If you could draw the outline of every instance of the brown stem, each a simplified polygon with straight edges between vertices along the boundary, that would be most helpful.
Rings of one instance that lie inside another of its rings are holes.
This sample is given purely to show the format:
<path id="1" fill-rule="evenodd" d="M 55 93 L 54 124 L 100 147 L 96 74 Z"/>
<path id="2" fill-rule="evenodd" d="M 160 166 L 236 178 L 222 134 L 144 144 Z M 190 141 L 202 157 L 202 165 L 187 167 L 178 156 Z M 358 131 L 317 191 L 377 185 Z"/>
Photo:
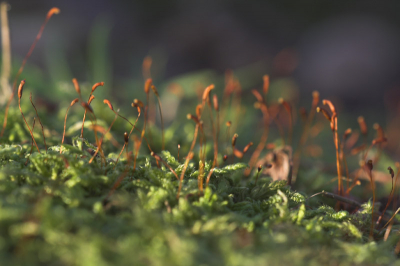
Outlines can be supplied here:
<path id="1" fill-rule="evenodd" d="M 335 129 L 334 134 L 334 138 L 336 153 L 336 163 L 338 175 L 338 189 L 339 195 L 342 195 L 343 188 L 342 181 L 341 168 L 339 152 L 339 139 L 337 129 L 337 117 L 334 118 Z"/>
<path id="2" fill-rule="evenodd" d="M 232 138 L 232 144 L 231 142 L 232 146 L 232 163 L 234 163 L 235 152 L 235 148 L 237 137 L 238 139 L 238 134 L 235 133 L 233 137 Z"/>
<path id="3" fill-rule="evenodd" d="M 42 134 L 43 138 L 46 151 L 47 153 L 47 148 L 46 141 L 44 133 L 44 128 L 42 123 L 41 122 L 40 118 L 38 114 L 38 112 L 32 100 L 32 93 L 30 93 L 30 101 L 35 110 L 38 120 L 41 126 Z"/>
<path id="4" fill-rule="evenodd" d="M 19 108 L 24 121 L 27 126 L 32 138 L 37 149 L 40 154 L 40 152 L 39 148 L 36 142 L 32 132 L 26 120 L 22 111 L 20 103 L 20 99 L 19 98 L 18 105 L 19 103 Z"/>
<path id="5" fill-rule="evenodd" d="M 151 88 L 155 95 L 158 101 L 160 117 L 161 121 L 162 139 L 162 150 L 166 149 L 165 148 L 165 142 L 164 129 L 164 125 L 162 111 L 162 107 L 161 102 L 158 91 L 154 85 L 152 85 Z"/>
<path id="6" fill-rule="evenodd" d="M 319 102 L 319 94 L 316 90 L 313 93 L 313 100 L 310 112 L 309 113 L 302 133 L 298 147 L 294 155 L 293 161 L 294 163 L 292 175 L 293 182 L 295 182 L 297 177 L 298 170 L 300 165 L 300 157 L 305 144 L 306 144 L 309 133 L 310 128 L 315 115 L 316 109 Z"/>
<path id="7" fill-rule="evenodd" d="M 107 200 L 112 196 L 115 191 L 119 186 L 122 181 L 126 176 L 127 174 L 127 170 L 116 180 L 116 181 L 109 192 L 106 197 L 106 201 Z M 135 172 L 136 165 L 136 161 L 140 148 L 145 132 L 146 124 L 146 120 L 145 120 L 143 128 L 141 135 L 141 138 L 135 152 L 134 159 L 133 172 Z M 126 142 L 125 141 L 124 147 L 126 146 Z M 146 106 L 145 108 L 145 114 L 146 112 Z M 128 162 L 128 164 L 127 166 L 130 164 Z M 122 153 L 123 149 L 121 152 Z M 125 168 L 127 169 L 129 168 Z M 115 169 L 115 166 L 114 167 Z"/>
<path id="8" fill-rule="evenodd" d="M 129 133 L 128 137 L 129 139 L 131 135 L 134 129 L 135 129 L 140 132 L 135 126 L 141 114 L 141 108 L 138 106 L 134 104 L 132 104 L 132 107 L 137 107 L 138 113 L 138 115 L 133 125 L 132 126 L 131 131 Z M 121 150 L 121 151 L 118 156 L 113 168 L 114 170 L 116 166 L 123 151 L 126 145 L 126 143 L 125 142 Z M 149 150 L 151 150 L 150 146 L 147 140 L 144 135 L 144 139 L 145 138 L 149 148 Z"/>
<path id="9" fill-rule="evenodd" d="M 67 116 L 68 112 L 71 107 L 72 106 L 69 106 L 66 111 L 66 113 L 64 123 L 64 127 L 62 141 L 60 149 L 60 155 L 62 152 L 62 146 L 64 142 L 66 129 L 66 124 Z"/>
<path id="10" fill-rule="evenodd" d="M 382 213 L 379 217 L 376 223 L 376 225 L 377 227 L 380 223 L 384 214 L 386 211 L 393 198 L 394 186 L 393 180 L 394 176 L 394 172 L 392 168 L 390 167 L 388 167 L 388 169 L 391 175 L 392 181 L 392 187 L 389 196 L 388 201 Z M 397 176 L 396 177 L 397 179 Z"/>
<path id="11" fill-rule="evenodd" d="M 68 113 L 70 108 L 80 100 L 77 98 L 73 100 L 68 108 L 67 107 L 64 123 L 64 127 L 62 141 L 60 149 L 60 155 L 62 152 L 62 145 L 64 142 L 65 135 L 66 129 L 66 122 Z"/>
<path id="12" fill-rule="evenodd" d="M 97 82 L 99 83 L 95 83 L 92 87 L 91 92 L 88 99 L 88 103 L 90 106 L 92 99 L 93 101 L 94 97 L 92 97 L 93 93 L 97 88 L 97 87 L 102 86 L 104 86 L 104 82 Z M 82 123 L 81 134 L 81 138 L 83 138 L 84 122 L 85 124 L 86 115 L 87 111 L 85 108 L 85 110 Z M 82 99 L 81 100 L 82 102 Z"/>
<path id="13" fill-rule="evenodd" d="M 148 128 L 147 129 L 149 138 L 151 143 L 152 143 L 152 137 L 150 125 L 149 121 L 148 112 L 150 101 L 150 90 L 152 83 L 152 79 L 148 78 L 145 83 L 144 88 L 145 94 L 146 92 L 146 98 L 145 111 L 144 116 L 145 124 L 148 124 Z"/>
<path id="14" fill-rule="evenodd" d="M 397 171 L 395 179 L 394 186 L 395 188 L 394 189 L 393 198 L 394 196 L 393 204 L 393 208 L 392 210 L 394 211 L 397 205 L 398 195 L 397 193 L 398 189 L 397 190 L 398 186 L 397 183 L 400 172 L 400 167 L 399 163 L 394 164 L 396 165 Z"/>
<path id="15" fill-rule="evenodd" d="M 92 163 L 92 162 L 98 153 L 101 149 L 101 146 L 103 142 L 103 140 L 106 135 L 111 129 L 118 116 L 116 114 L 114 119 L 107 130 L 103 135 L 101 139 L 100 140 L 99 145 L 96 150 L 96 151 L 92 157 L 89 161 L 89 164 Z M 125 144 L 124 145 L 125 147 Z"/>
<path id="16" fill-rule="evenodd" d="M 124 151 L 126 144 L 125 142 L 120 152 L 114 165 L 113 169 L 115 169 L 116 166 L 123 151 Z"/>
<path id="17" fill-rule="evenodd" d="M 81 136 L 79 137 L 83 138 L 84 123 L 85 123 L 86 116 L 87 110 L 85 109 L 83 118 L 81 132 Z"/>
<path id="18" fill-rule="evenodd" d="M 206 180 L 206 187 L 208 187 L 209 181 L 213 172 L 214 172 L 215 168 L 212 168 L 209 173 Z"/>
<path id="19" fill-rule="evenodd" d="M 23 94 L 23 89 L 25 82 L 25 80 L 22 80 L 19 86 L 18 93 L 18 103 L 20 112 L 26 125 L 27 126 L 35 145 L 39 153 L 40 153 L 39 147 L 38 146 L 33 135 L 32 131 L 29 126 L 26 120 L 22 111 L 20 102 Z"/>
<path id="20" fill-rule="evenodd" d="M 180 192 L 182 187 L 182 184 L 185 172 L 186 172 L 187 167 L 190 160 L 193 155 L 192 149 L 193 151 L 196 142 L 199 128 L 199 123 L 196 123 L 196 127 L 195 128 L 193 140 L 188 154 L 185 161 L 183 170 L 182 171 L 180 178 L 179 186 L 177 195 L 177 199 L 179 199 Z"/>
<path id="21" fill-rule="evenodd" d="M 344 132 L 342 141 L 340 144 L 340 156 L 341 160 L 345 166 L 346 176 L 346 190 L 344 191 L 344 195 L 346 195 L 346 193 L 349 187 L 349 181 L 350 179 L 348 166 L 345 153 L 344 150 L 344 144 L 348 136 L 351 134 L 352 130 L 349 128 Z"/>
<path id="22" fill-rule="evenodd" d="M 226 130 L 226 143 L 229 143 L 230 135 L 230 128 L 232 124 L 232 122 L 231 121 L 227 121 L 226 124 L 227 129 Z M 225 152 L 228 153 L 228 146 L 225 147 Z"/>
<path id="23" fill-rule="evenodd" d="M 344 148 L 342 143 L 341 145 L 342 160 L 343 162 L 345 167 L 346 175 L 346 191 L 349 187 L 349 181 L 350 179 L 348 166 L 346 156 L 344 152 Z"/>
<path id="24" fill-rule="evenodd" d="M 289 128 L 288 141 L 288 145 L 291 146 L 292 144 L 293 126 L 293 118 L 291 105 L 282 98 L 280 98 L 279 101 L 284 107 L 284 108 L 288 114 L 289 118 Z"/>
<path id="25" fill-rule="evenodd" d="M 210 117 L 212 128 L 212 132 L 214 144 L 213 143 L 214 152 L 213 167 L 216 166 L 217 166 L 218 148 L 218 138 L 216 130 L 214 123 L 214 121 L 213 117 L 211 104 L 208 101 L 208 105 L 210 113 Z M 217 125 L 219 123 L 218 119 L 217 121 Z M 218 110 L 217 113 L 218 115 Z"/>
<path id="26" fill-rule="evenodd" d="M 103 162 L 105 163 L 106 161 L 104 153 L 101 148 L 101 145 L 99 143 L 97 132 L 97 119 L 95 115 L 93 110 L 89 104 L 90 103 L 82 102 L 81 103 L 82 107 L 92 115 L 94 117 L 89 117 L 91 121 L 93 127 L 95 138 L 96 146 L 99 147 L 99 144 L 100 146 L 100 153 L 102 160 L 102 164 Z"/>
<path id="27" fill-rule="evenodd" d="M 33 139 L 31 139 L 31 147 L 30 151 L 29 156 L 26 161 L 25 164 L 26 166 L 29 160 L 30 155 L 32 154 L 33 148 Z M 32 126 L 32 130 L 34 130 L 35 122 L 35 117 L 34 117 Z"/>
<path id="28" fill-rule="evenodd" d="M 220 129 L 220 119 L 219 104 L 217 95 L 214 94 L 213 97 L 213 105 L 216 112 L 216 117 L 217 115 L 216 122 L 216 134 L 215 141 L 216 139 L 216 144 L 214 148 L 214 156 L 215 164 L 218 168 L 218 144 Z"/>
<path id="29" fill-rule="evenodd" d="M 362 183 L 358 180 L 357 180 L 349 187 L 348 187 L 345 193 L 345 195 L 349 195 L 349 194 L 353 188 L 357 185 L 359 185 Z"/>
<path id="30" fill-rule="evenodd" d="M 260 141 L 252 155 L 249 162 L 249 166 L 250 167 L 245 170 L 244 175 L 247 176 L 250 174 L 252 169 L 256 163 L 260 155 L 266 144 L 268 138 L 269 130 L 269 113 L 267 107 L 264 103 L 262 103 L 260 108 L 262 112 L 263 116 L 264 127 L 262 135 Z"/>
<path id="31" fill-rule="evenodd" d="M 370 177 L 371 187 L 373 194 L 373 198 L 371 214 L 371 223 L 370 234 L 370 238 L 373 238 L 374 220 L 374 207 L 376 198 L 375 197 L 375 185 L 374 178 L 372 174 L 373 165 L 372 160 L 369 160 L 365 166 L 364 167 L 364 168 L 369 176 Z"/>
<path id="32" fill-rule="evenodd" d="M 158 161 L 160 161 L 173 173 L 177 179 L 178 181 L 179 179 L 179 178 L 177 174 L 170 165 L 166 162 L 158 155 L 153 152 L 151 152 L 151 156 L 152 156 Z"/>
<path id="33" fill-rule="evenodd" d="M 49 10 L 47 14 L 46 18 L 39 31 L 27 54 L 26 55 L 17 73 L 13 83 L 13 90 L 11 95 L 8 101 L 6 106 L 4 119 L 3 126 L 0 136 L 1 138 L 3 135 L 7 124 L 7 120 L 9 108 L 14 96 L 17 84 L 17 80 L 18 80 L 20 75 L 22 72 L 27 61 L 31 55 L 36 45 L 36 44 L 41 37 L 43 31 L 48 21 L 52 16 L 53 14 L 57 14 L 61 11 L 59 9 L 54 7 Z"/>

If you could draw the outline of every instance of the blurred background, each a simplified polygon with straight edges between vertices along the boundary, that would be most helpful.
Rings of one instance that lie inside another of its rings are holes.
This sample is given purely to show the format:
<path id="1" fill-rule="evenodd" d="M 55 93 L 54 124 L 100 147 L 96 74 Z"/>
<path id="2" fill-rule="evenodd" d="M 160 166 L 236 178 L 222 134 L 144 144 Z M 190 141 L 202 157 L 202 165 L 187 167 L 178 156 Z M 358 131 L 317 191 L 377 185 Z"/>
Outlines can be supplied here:
<path id="1" fill-rule="evenodd" d="M 308 96 L 312 90 L 319 90 L 324 97 L 335 97 L 347 100 L 359 108 L 371 103 L 378 109 L 383 107 L 385 92 L 391 96 L 399 94 L 400 78 L 398 74 L 400 69 L 400 22 L 398 1 L 280 1 L 186 1 L 182 0 L 160 1 L 110 1 L 102 0 L 68 1 L 38 0 L 34 1 L 12 0 L 10 4 L 9 16 L 11 35 L 12 55 L 17 59 L 23 58 L 36 34 L 48 9 L 54 6 L 61 8 L 61 14 L 52 19 L 32 57 L 30 62 L 57 76 L 52 78 L 69 80 L 71 76 L 86 80 L 101 78 L 117 91 L 122 84 L 114 80 L 141 79 L 142 58 L 149 55 L 153 58 L 152 78 L 164 80 L 199 71 L 210 70 L 216 75 L 222 75 L 227 69 L 238 70 L 246 68 L 255 73 L 246 84 L 252 87 L 262 83 L 261 74 L 269 74 L 271 79 L 291 76 L 301 94 Z"/>

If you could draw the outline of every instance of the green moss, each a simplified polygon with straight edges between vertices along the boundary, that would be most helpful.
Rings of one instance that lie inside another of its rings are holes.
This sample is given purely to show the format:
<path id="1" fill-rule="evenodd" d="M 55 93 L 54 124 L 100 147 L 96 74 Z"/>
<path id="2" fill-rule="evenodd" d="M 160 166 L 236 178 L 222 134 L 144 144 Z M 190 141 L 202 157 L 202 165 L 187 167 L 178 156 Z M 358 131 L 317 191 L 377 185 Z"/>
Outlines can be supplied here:
<path id="1" fill-rule="evenodd" d="M 87 265 L 131 264 L 142 265 L 199 265 L 203 264 L 252 265 L 272 265 L 276 264 L 305 265 L 337 264 L 346 265 L 369 265 L 393 263 L 396 259 L 388 242 L 393 245 L 399 240 L 395 234 L 386 242 L 368 242 L 371 204 L 367 202 L 358 212 L 351 214 L 345 211 L 337 212 L 329 206 L 307 203 L 305 194 L 290 190 L 285 181 L 272 182 L 267 179 L 260 179 L 257 185 L 242 178 L 246 164 L 238 163 L 215 169 L 210 181 L 210 186 L 200 193 L 197 182 L 198 168 L 193 162 L 185 173 L 180 199 L 176 199 L 179 183 L 166 167 L 157 168 L 153 157 L 141 156 L 134 172 L 130 167 L 128 174 L 107 204 L 103 206 L 103 201 L 115 180 L 125 171 L 127 163 L 123 158 L 113 170 L 114 160 L 107 157 L 107 164 L 102 166 L 100 162 L 89 164 L 90 155 L 80 148 L 90 146 L 86 140 L 74 138 L 73 145 L 64 145 L 63 157 L 59 155 L 59 146 L 50 147 L 47 152 L 28 154 L 28 146 L 6 145 L 0 146 L 0 259 L 1 265 L 15 265 L 19 264 L 40 265 L 46 264 Z M 171 153 L 164 151 L 161 156 L 179 175 L 184 167 Z M 210 171 L 210 163 L 205 164 L 205 175 Z"/>

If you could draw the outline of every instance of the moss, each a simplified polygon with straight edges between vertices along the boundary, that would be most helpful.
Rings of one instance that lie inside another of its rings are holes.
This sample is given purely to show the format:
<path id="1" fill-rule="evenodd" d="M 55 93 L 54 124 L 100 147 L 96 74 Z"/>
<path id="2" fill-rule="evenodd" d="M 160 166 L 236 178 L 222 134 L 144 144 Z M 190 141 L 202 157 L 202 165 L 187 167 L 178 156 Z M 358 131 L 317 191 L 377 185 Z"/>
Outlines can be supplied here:
<path id="1" fill-rule="evenodd" d="M 75 138 L 72 145 L 64 145 L 63 157 L 58 154 L 59 146 L 50 147 L 48 152 L 28 154 L 28 145 L 4 145 L 0 146 L 0 232 L 0 261 L 2 265 L 23 264 L 35 265 L 50 264 L 83 265 L 133 264 L 140 265 L 197 265 L 201 264 L 266 265 L 287 263 L 291 265 L 317 265 L 324 264 L 359 265 L 391 264 L 397 259 L 386 242 L 367 242 L 371 204 L 367 203 L 358 212 L 351 214 L 345 211 L 337 212 L 330 206 L 306 203 L 306 195 L 292 190 L 282 181 L 260 180 L 256 186 L 252 180 L 245 181 L 242 177 L 246 164 L 238 163 L 215 169 L 210 181 L 210 186 L 201 193 L 198 189 L 197 178 L 198 168 L 192 163 L 185 174 L 181 196 L 176 199 L 179 183 L 166 167 L 157 168 L 153 157 L 142 156 L 135 171 L 130 170 L 123 180 L 122 184 L 104 206 L 103 201 L 113 183 L 123 172 L 128 162 L 121 160 L 113 171 L 114 160 L 108 157 L 106 166 L 99 163 L 88 164 L 90 156 L 80 148 L 89 146 L 87 141 Z M 171 153 L 164 151 L 161 156 L 177 173 L 181 173 L 183 166 Z M 393 246 L 399 238 L 393 235 L 389 240 Z M 206 175 L 211 167 L 207 162 L 205 169 Z"/>

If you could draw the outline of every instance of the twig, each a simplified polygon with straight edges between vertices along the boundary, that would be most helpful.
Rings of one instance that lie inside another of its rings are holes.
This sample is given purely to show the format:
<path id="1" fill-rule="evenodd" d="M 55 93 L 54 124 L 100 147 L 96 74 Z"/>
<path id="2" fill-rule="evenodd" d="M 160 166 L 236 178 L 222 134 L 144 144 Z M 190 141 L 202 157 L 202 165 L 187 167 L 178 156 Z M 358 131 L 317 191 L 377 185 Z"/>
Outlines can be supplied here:
<path id="1" fill-rule="evenodd" d="M 0 82 L 2 89 L 2 98 L 1 96 L 0 104 L 5 104 L 6 100 L 11 94 L 11 87 L 9 83 L 10 76 L 11 70 L 11 54 L 10 35 L 9 30 L 8 17 L 7 13 L 9 6 L 5 1 L 0 4 L 1 28 L 2 50 L 2 68 Z"/>
<path id="2" fill-rule="evenodd" d="M 352 200 L 351 199 L 340 196 L 339 195 L 324 191 L 321 192 L 317 192 L 319 193 L 314 194 L 308 198 L 307 199 L 307 200 L 313 197 L 318 195 L 322 195 L 325 197 L 331 198 L 336 200 L 339 201 L 355 206 L 361 209 L 362 205 L 356 201 Z"/>
<path id="3" fill-rule="evenodd" d="M 381 228 L 380 232 L 392 221 L 400 210 L 400 209 L 399 207 L 396 211 L 385 225 Z"/>

